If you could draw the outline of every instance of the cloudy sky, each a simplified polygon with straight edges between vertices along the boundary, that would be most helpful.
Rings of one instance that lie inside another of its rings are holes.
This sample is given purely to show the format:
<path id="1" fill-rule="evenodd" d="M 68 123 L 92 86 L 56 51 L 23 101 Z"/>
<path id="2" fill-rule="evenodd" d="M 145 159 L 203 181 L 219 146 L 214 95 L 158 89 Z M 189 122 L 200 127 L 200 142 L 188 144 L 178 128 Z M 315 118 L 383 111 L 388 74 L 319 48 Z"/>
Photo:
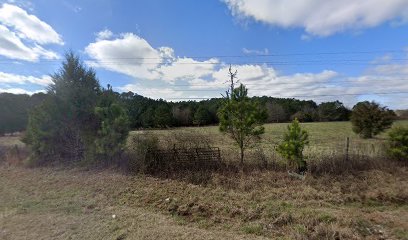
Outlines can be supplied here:
<path id="1" fill-rule="evenodd" d="M 127 1 L 105 0 L 37 0 L 33 1 L 11 0 L 0 0 L 0 92 L 33 93 L 44 90 L 51 81 L 50 75 L 59 69 L 64 53 L 70 49 L 80 55 L 85 64 L 94 68 L 102 85 L 112 84 L 116 91 L 131 91 L 152 98 L 163 98 L 169 100 L 200 99 L 221 96 L 228 86 L 228 68 L 231 64 L 238 73 L 238 80 L 248 86 L 250 95 L 311 99 L 317 102 L 339 100 L 350 106 L 361 100 L 375 100 L 394 109 L 408 108 L 408 0 L 290 0 L 172 0 Z"/>

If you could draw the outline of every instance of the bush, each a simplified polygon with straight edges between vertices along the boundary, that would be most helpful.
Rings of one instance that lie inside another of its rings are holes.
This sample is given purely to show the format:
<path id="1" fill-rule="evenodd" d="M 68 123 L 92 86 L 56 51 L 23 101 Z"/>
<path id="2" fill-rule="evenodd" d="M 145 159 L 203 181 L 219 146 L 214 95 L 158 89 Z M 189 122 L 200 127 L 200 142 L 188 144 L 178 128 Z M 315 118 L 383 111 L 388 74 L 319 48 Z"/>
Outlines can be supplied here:
<path id="1" fill-rule="evenodd" d="M 128 165 L 128 170 L 132 172 L 137 172 L 137 171 L 141 172 L 146 173 L 152 172 L 157 164 L 153 158 L 149 157 L 149 153 L 157 151 L 159 148 L 159 142 L 157 136 L 147 132 L 139 132 L 134 134 L 129 137 L 128 150 L 130 155 Z"/>
<path id="2" fill-rule="evenodd" d="M 353 131 L 358 134 L 363 138 L 371 138 L 376 135 L 391 127 L 392 124 L 395 118 L 395 113 L 391 110 L 385 107 L 381 107 L 378 103 L 365 101 L 356 104 L 353 108 L 351 118 L 351 122 L 353 126 Z"/>
<path id="3" fill-rule="evenodd" d="M 389 155 L 393 158 L 400 160 L 408 161 L 408 128 L 400 127 L 396 127 L 391 130 L 389 134 L 389 138 L 388 141 L 389 145 L 388 150 Z"/>
<path id="4" fill-rule="evenodd" d="M 288 160 L 290 166 L 297 165 L 299 172 L 304 172 L 307 167 L 303 157 L 303 151 L 305 146 L 309 143 L 308 139 L 308 135 L 307 131 L 302 129 L 300 126 L 299 121 L 296 119 L 288 126 L 287 131 L 284 135 L 284 139 L 282 143 L 277 146 L 277 151 L 280 155 Z"/>

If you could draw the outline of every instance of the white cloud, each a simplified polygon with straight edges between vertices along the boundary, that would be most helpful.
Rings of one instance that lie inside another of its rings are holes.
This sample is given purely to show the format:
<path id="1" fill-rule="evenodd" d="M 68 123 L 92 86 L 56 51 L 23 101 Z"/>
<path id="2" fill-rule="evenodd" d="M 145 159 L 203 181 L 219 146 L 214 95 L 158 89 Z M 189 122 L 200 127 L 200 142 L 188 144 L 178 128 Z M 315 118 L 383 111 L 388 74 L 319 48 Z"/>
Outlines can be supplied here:
<path id="1" fill-rule="evenodd" d="M 9 27 L 15 29 L 18 34 L 20 38 L 28 39 L 32 40 L 37 43 L 42 44 L 54 43 L 55 44 L 63 44 L 62 38 L 51 26 L 44 22 L 34 15 L 28 14 L 25 10 L 13 5 L 4 3 L 0 9 L 0 22 L 4 25 Z"/>
<path id="2" fill-rule="evenodd" d="M 37 85 L 46 86 L 52 83 L 52 80 L 50 76 L 44 75 L 40 77 L 28 76 L 21 75 L 9 73 L 1 72 L 0 70 L 0 84 L 21 84 L 19 85 L 26 84 L 33 84 Z"/>
<path id="3" fill-rule="evenodd" d="M 408 19 L 408 1 L 404 0 L 374 0 L 295 0 L 223 0 L 228 6 L 234 16 L 242 19 L 249 18 L 272 25 L 286 28 L 295 27 L 299 27 L 304 28 L 309 35 L 328 36 L 338 32 L 350 30 L 356 30 L 374 27 L 388 21 L 397 21 L 401 23 L 406 23 Z"/>
<path id="4" fill-rule="evenodd" d="M 8 58 L 15 59 L 30 61 L 35 61 L 40 58 L 51 59 L 57 59 L 58 55 L 55 52 L 47 50 L 35 43 L 33 46 L 28 46 L 13 32 L 4 26 L 0 25 L 0 55 L 4 56 Z"/>
<path id="5" fill-rule="evenodd" d="M 25 89 L 19 88 L 5 88 L 7 89 L 0 88 L 0 93 L 4 92 L 8 93 L 19 94 L 26 94 L 30 95 L 41 92 L 44 92 L 44 90 L 36 91 L 30 91 Z"/>
<path id="6" fill-rule="evenodd" d="M 181 57 L 175 57 L 173 48 L 165 47 L 154 48 L 144 39 L 132 33 L 125 33 L 119 38 L 109 40 L 97 38 L 95 42 L 90 44 L 85 48 L 85 52 L 94 60 L 86 62 L 94 67 L 104 68 L 113 71 L 125 74 L 138 79 L 157 80 L 163 80 L 169 82 L 173 82 L 181 79 L 185 80 L 199 78 L 209 75 L 214 71 L 214 66 L 218 64 L 218 59 L 211 59 L 204 61 L 197 61 L 191 58 Z"/>
<path id="7" fill-rule="evenodd" d="M 160 51 L 154 48 L 145 40 L 131 33 L 127 33 L 118 38 L 111 40 L 96 40 L 96 42 L 90 44 L 85 48 L 85 52 L 92 58 L 96 60 L 87 62 L 93 66 L 121 73 L 137 78 L 150 79 L 156 79 L 160 76 L 152 70 L 158 67 L 162 60 Z"/>
<path id="8" fill-rule="evenodd" d="M 169 82 L 173 82 L 177 80 L 182 80 L 199 79 L 203 77 L 208 76 L 214 72 L 215 68 L 219 63 L 218 59 L 213 58 L 208 60 L 202 61 L 197 61 L 191 58 L 182 57 L 184 58 L 178 58 L 170 63 L 168 64 L 162 65 L 153 71 L 158 73 L 161 77 L 160 78 L 164 80 Z"/>
<path id="9" fill-rule="evenodd" d="M 175 89 L 169 88 L 158 88 L 160 87 L 153 88 L 149 87 L 145 87 L 139 84 L 127 84 L 126 86 L 116 88 L 120 91 L 125 92 L 131 91 L 143 96 L 155 99 L 160 99 L 158 98 L 167 99 L 172 99 L 180 97 L 180 99 L 183 95 L 183 92 L 174 90 Z"/>
<path id="10" fill-rule="evenodd" d="M 263 55 L 267 55 L 269 54 L 269 50 L 266 48 L 262 50 L 252 49 L 243 48 L 242 51 L 245 54 Z"/>
<path id="11" fill-rule="evenodd" d="M 108 29 L 106 29 L 101 31 L 97 33 L 96 34 L 97 39 L 96 37 L 96 39 L 99 41 L 101 40 L 105 40 L 110 39 L 113 35 L 113 33 Z"/>
<path id="12" fill-rule="evenodd" d="M 0 55 L 4 56 L 11 59 L 16 59 L 28 61 L 36 61 L 41 58 L 48 59 L 57 59 L 59 58 L 58 54 L 50 50 L 45 49 L 43 45 L 51 43 L 58 44 L 63 44 L 61 37 L 48 24 L 42 21 L 35 16 L 29 14 L 24 10 L 19 7 L 4 3 L 0 9 Z"/>

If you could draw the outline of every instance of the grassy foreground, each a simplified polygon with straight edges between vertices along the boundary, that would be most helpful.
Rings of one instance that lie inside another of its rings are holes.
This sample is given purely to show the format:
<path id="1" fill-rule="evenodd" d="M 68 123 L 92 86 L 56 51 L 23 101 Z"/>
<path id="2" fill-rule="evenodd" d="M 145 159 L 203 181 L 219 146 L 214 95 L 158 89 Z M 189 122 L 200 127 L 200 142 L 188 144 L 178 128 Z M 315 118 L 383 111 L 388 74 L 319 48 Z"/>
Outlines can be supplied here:
<path id="1" fill-rule="evenodd" d="M 0 239 L 255 239 L 259 237 L 289 239 L 408 239 L 408 170 L 404 168 L 397 168 L 386 171 L 374 171 L 364 172 L 356 176 L 350 175 L 339 177 L 326 176 L 317 178 L 310 176 L 304 181 L 291 179 L 283 172 L 255 172 L 250 175 L 226 176 L 214 175 L 211 183 L 205 186 L 195 185 L 175 180 L 160 179 L 146 176 L 129 176 L 109 170 L 91 171 L 72 169 L 38 168 L 33 169 L 1 165 L 0 170 Z"/>

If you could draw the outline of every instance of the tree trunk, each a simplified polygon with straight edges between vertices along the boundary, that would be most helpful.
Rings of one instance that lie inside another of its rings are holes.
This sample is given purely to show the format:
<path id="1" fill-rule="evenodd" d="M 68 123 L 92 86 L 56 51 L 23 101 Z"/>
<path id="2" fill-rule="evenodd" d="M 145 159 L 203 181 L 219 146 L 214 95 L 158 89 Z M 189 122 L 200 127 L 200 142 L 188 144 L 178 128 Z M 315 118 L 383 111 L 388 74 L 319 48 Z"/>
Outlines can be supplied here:
<path id="1" fill-rule="evenodd" d="M 242 146 L 240 149 L 240 162 L 241 168 L 243 168 L 244 162 L 244 149 Z"/>

